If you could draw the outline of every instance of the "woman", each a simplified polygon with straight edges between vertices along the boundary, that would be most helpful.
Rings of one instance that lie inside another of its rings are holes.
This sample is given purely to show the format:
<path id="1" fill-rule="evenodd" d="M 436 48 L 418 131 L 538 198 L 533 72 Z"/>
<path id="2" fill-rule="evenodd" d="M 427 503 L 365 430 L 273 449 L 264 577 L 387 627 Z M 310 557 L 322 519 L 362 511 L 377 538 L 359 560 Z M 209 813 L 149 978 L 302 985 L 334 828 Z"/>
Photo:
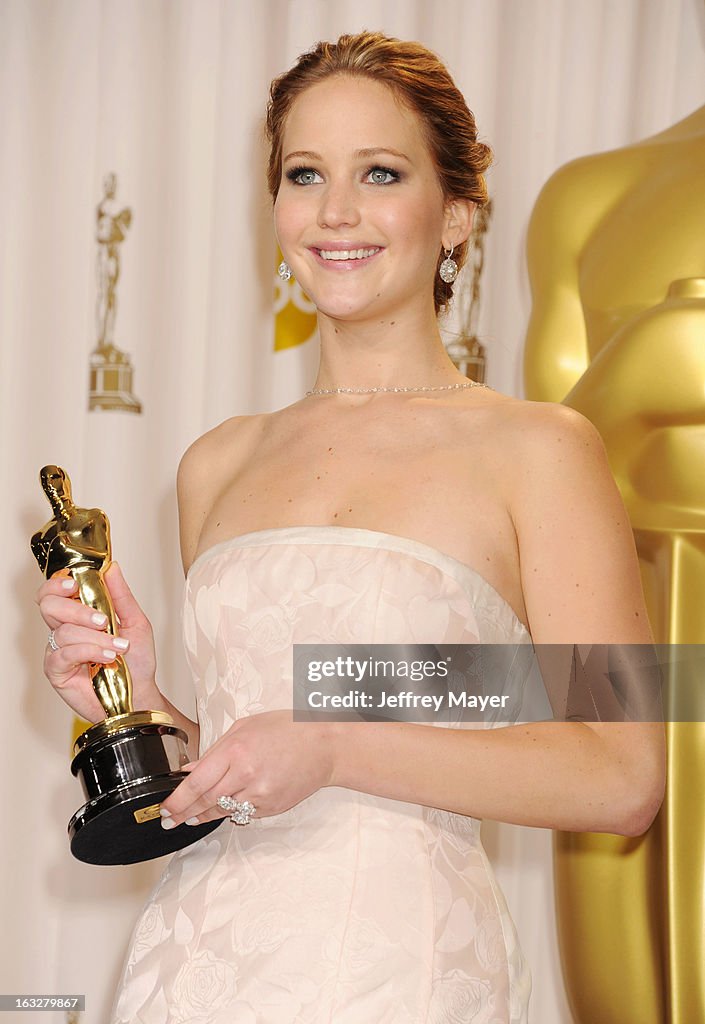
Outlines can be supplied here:
<path id="1" fill-rule="evenodd" d="M 401 1022 L 526 1022 L 529 980 L 510 919 L 479 842 L 482 817 L 549 828 L 641 834 L 657 812 L 663 789 L 663 747 L 658 725 L 540 723 L 484 730 L 403 723 L 292 723 L 291 652 L 293 643 L 651 643 L 629 524 L 595 430 L 584 418 L 559 405 L 519 401 L 467 382 L 448 359 L 440 338 L 436 315 L 450 297 L 454 265 L 462 264 L 475 206 L 484 202 L 489 149 L 477 140 L 474 120 L 443 65 L 421 46 L 366 33 L 319 46 L 273 84 L 267 124 L 271 146 L 269 173 L 277 234 L 286 263 L 317 306 L 322 356 L 314 390 L 278 413 L 231 418 L 192 445 L 179 466 L 178 495 L 186 591 L 183 632 L 197 687 L 199 724 L 182 717 L 157 689 L 151 630 L 115 565 L 108 574 L 135 687 L 135 706 L 168 710 L 187 731 L 194 760 L 189 776 L 163 805 L 164 828 L 224 817 L 223 803 L 245 827 L 227 824 L 172 859 L 136 927 L 113 1022 Z M 46 675 L 69 704 L 92 721 L 102 717 L 88 682 L 86 663 L 110 661 L 118 648 L 56 579 L 40 588 L 40 607 L 59 650 L 46 652 Z"/>

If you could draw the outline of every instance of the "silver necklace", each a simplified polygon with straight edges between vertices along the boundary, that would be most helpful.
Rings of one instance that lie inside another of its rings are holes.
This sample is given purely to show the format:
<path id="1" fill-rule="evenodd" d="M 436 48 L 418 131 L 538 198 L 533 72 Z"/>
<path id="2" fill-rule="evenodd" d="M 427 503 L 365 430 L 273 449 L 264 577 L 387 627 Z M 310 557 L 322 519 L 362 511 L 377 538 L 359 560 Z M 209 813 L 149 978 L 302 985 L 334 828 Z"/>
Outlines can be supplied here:
<path id="1" fill-rule="evenodd" d="M 306 392 L 305 397 L 316 395 L 341 394 L 369 394 L 385 392 L 420 392 L 458 390 L 475 387 L 490 388 L 486 384 L 470 380 L 464 383 L 434 386 L 382 386 L 367 388 L 353 388 L 347 387 L 327 388 L 315 388 Z"/>

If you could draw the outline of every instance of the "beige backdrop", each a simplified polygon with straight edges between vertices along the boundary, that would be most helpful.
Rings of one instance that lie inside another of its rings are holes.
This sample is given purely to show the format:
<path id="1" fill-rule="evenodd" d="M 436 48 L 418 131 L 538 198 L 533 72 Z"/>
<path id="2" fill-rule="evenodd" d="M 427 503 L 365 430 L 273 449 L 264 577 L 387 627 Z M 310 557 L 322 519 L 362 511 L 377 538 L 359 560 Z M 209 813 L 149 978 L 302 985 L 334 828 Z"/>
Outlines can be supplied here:
<path id="1" fill-rule="evenodd" d="M 574 156 L 623 144 L 664 127 L 702 103 L 705 90 L 705 8 L 700 0 L 442 0 L 49 0 L 0 0 L 0 446 L 5 497 L 0 507 L 7 565 L 3 601 L 2 827 L 0 992 L 87 992 L 86 1023 L 103 1024 L 132 920 L 159 868 L 90 868 L 71 860 L 64 829 L 81 798 L 68 769 L 71 715 L 51 693 L 40 671 L 46 634 L 32 603 L 39 576 L 27 538 L 49 515 L 36 478 L 41 465 L 55 461 L 70 470 L 79 503 L 104 506 L 112 519 L 115 553 L 155 626 L 160 654 L 160 683 L 169 694 L 191 707 L 179 633 L 181 579 L 173 486 L 177 461 L 190 440 L 229 415 L 270 409 L 297 399 L 313 378 L 316 342 L 274 353 L 272 311 L 274 246 L 264 185 L 261 120 L 269 79 L 317 39 L 367 27 L 422 40 L 445 58 L 498 156 L 490 183 L 496 212 L 489 240 L 481 326 L 489 352 L 489 382 L 502 391 L 520 395 L 521 346 L 529 309 L 522 249 L 529 211 L 541 185 L 555 168 Z M 534 971 L 534 1024 L 569 1024 L 555 952 L 548 833 L 487 825 L 486 839 Z M 143 416 L 87 411 L 88 356 L 95 343 L 95 209 L 106 171 L 118 173 L 118 201 L 133 208 L 134 218 L 123 252 L 115 341 L 132 355 Z"/>

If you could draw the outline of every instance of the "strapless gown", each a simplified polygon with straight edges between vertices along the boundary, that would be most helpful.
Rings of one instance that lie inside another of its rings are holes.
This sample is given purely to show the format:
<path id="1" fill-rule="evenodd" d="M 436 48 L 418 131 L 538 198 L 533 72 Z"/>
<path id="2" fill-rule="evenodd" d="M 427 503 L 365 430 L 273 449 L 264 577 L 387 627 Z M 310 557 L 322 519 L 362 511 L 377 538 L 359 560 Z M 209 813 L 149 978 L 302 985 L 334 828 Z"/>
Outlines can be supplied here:
<path id="1" fill-rule="evenodd" d="M 239 827 L 226 820 L 213 833 L 172 857 L 137 922 L 111 1016 L 114 1024 L 525 1024 L 531 982 L 512 921 L 481 844 L 478 819 L 331 786 L 318 791 L 288 811 Z M 506 601 L 477 573 L 457 560 L 419 542 L 367 529 L 301 526 L 256 531 L 219 544 L 197 558 L 187 575 L 183 613 L 184 643 L 196 685 L 201 748 L 203 752 L 241 716 L 291 706 L 293 643 L 531 643 L 531 638 Z"/>

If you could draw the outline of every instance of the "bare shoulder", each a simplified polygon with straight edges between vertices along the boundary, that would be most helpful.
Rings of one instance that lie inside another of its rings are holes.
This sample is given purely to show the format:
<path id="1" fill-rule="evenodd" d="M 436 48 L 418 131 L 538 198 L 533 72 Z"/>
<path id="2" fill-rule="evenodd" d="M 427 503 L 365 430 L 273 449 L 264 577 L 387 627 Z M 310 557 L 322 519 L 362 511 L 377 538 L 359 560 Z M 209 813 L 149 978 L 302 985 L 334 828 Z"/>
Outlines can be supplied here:
<path id="1" fill-rule="evenodd" d="M 597 428 L 581 413 L 560 403 L 513 400 L 498 411 L 503 422 L 497 431 L 512 471 L 511 475 L 513 516 L 521 517 L 530 506 L 526 503 L 532 494 L 538 494 L 539 500 L 545 500 L 551 495 L 564 501 L 573 493 L 583 501 L 588 490 L 592 502 L 601 502 L 610 497 L 621 502 L 611 470 L 603 440 Z"/>
<path id="2" fill-rule="evenodd" d="M 185 451 L 179 464 L 178 475 L 181 480 L 189 480 L 207 475 L 213 463 L 231 455 L 231 445 L 239 440 L 244 443 L 254 432 L 259 430 L 265 414 L 236 416 L 229 418 L 196 439 Z"/>
<path id="3" fill-rule="evenodd" d="M 505 400 L 498 407 L 498 412 L 506 422 L 508 430 L 514 434 L 515 441 L 531 452 L 539 459 L 546 454 L 544 445 L 576 444 L 582 447 L 593 445 L 605 450 L 599 432 L 589 419 L 575 409 L 561 403 L 548 401 L 533 401 L 502 396 Z M 552 451 L 554 455 L 561 452 Z"/>
<path id="4" fill-rule="evenodd" d="M 598 430 L 583 414 L 572 408 L 557 402 L 524 400 L 493 391 L 484 406 L 491 432 L 489 436 L 495 439 L 500 447 L 499 455 L 504 452 L 509 459 L 514 460 L 520 450 L 523 458 L 531 458 L 533 469 L 542 458 L 549 461 L 576 446 L 581 449 L 593 448 L 604 453 L 604 446 Z"/>
<path id="5" fill-rule="evenodd" d="M 187 571 L 195 553 L 203 524 L 222 489 L 226 486 L 241 461 L 245 459 L 260 436 L 267 414 L 234 416 L 207 432 L 192 443 L 181 458 L 177 473 L 177 493 L 182 561 Z"/>

